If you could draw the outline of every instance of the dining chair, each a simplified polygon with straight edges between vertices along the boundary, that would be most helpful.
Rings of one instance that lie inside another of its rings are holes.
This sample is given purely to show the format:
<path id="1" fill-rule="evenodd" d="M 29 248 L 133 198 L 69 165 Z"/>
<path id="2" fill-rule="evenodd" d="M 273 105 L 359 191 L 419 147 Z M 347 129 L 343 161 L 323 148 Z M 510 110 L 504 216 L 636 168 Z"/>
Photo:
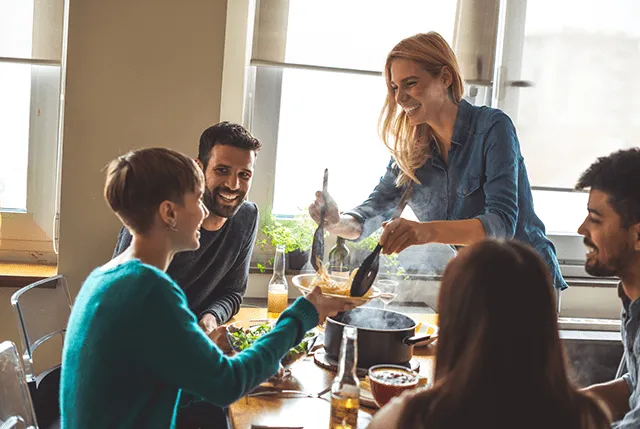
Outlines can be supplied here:
<path id="1" fill-rule="evenodd" d="M 61 274 L 33 283 L 15 292 L 11 298 L 11 303 L 15 313 L 23 352 L 22 359 L 27 382 L 31 393 L 36 415 L 42 428 L 56 427 L 59 423 L 60 413 L 59 399 L 60 377 L 61 349 L 72 305 L 66 280 Z M 44 354 L 39 365 L 36 356 L 36 349 L 48 342 L 46 364 L 41 364 L 45 361 Z"/>
<path id="2" fill-rule="evenodd" d="M 0 429 L 16 429 L 37 428 L 37 423 L 33 405 L 27 384 L 23 368 L 19 354 L 14 343 L 9 341 L 5 341 L 0 344 Z"/>

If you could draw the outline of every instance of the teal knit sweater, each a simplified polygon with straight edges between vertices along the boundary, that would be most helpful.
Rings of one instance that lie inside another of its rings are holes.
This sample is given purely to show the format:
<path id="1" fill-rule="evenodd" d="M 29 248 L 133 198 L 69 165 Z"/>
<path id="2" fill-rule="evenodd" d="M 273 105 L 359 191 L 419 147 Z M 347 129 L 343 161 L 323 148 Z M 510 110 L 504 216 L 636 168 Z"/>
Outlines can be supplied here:
<path id="1" fill-rule="evenodd" d="M 318 315 L 312 303 L 301 297 L 282 314 L 273 330 L 256 341 L 252 347 L 233 357 L 227 357 L 200 329 L 194 316 L 188 308 L 184 293 L 165 273 L 138 260 L 132 260 L 108 270 L 97 269 L 87 278 L 74 304 L 67 330 L 63 351 L 61 387 L 62 428 L 173 428 L 181 388 L 221 406 L 227 406 L 275 373 L 280 360 L 290 348 L 300 342 L 304 333 L 318 323 Z"/>

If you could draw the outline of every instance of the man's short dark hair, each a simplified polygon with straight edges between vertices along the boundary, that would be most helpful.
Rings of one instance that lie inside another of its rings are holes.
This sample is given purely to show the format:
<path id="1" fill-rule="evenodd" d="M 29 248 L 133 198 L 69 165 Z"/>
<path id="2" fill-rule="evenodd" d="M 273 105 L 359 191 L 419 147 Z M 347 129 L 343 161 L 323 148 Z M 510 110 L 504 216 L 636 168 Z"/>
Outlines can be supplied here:
<path id="1" fill-rule="evenodd" d="M 205 130 L 201 135 L 199 145 L 198 158 L 206 169 L 211 153 L 212 148 L 216 145 L 227 145 L 246 150 L 259 151 L 261 147 L 261 143 L 253 136 L 241 125 L 225 121 L 212 126 Z"/>
<path id="2" fill-rule="evenodd" d="M 627 228 L 633 224 L 640 222 L 640 147 L 615 152 L 605 157 L 601 157 L 583 173 L 576 185 L 576 189 L 590 188 L 604 192 L 609 195 L 609 202 L 615 211 L 621 218 L 623 227 Z"/>

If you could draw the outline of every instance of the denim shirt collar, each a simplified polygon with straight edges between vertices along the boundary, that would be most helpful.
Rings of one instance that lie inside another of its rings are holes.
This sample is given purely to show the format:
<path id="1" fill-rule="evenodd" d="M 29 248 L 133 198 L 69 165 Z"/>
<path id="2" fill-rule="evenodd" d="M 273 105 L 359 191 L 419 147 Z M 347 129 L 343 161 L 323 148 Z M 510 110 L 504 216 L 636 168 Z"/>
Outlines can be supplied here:
<path id="1" fill-rule="evenodd" d="M 468 136 L 468 129 L 471 122 L 470 118 L 471 112 L 471 104 L 463 99 L 458 103 L 458 110 L 456 118 L 454 125 L 454 128 L 451 140 L 452 144 L 456 144 L 462 146 L 466 143 Z"/>
<path id="2" fill-rule="evenodd" d="M 471 110 L 471 104 L 466 101 L 463 98 L 458 104 L 458 111 L 457 113 L 452 136 L 451 143 L 462 147 L 466 142 L 467 138 L 469 134 L 468 130 L 470 122 Z M 430 153 L 433 158 L 439 154 L 439 150 L 435 138 L 433 138 L 431 142 L 431 148 Z"/>
<path id="3" fill-rule="evenodd" d="M 623 316 L 626 321 L 630 317 L 636 319 L 640 318 L 640 298 L 632 302 L 630 298 L 626 294 L 622 285 L 622 281 L 618 285 L 618 295 L 622 301 L 623 309 Z"/>

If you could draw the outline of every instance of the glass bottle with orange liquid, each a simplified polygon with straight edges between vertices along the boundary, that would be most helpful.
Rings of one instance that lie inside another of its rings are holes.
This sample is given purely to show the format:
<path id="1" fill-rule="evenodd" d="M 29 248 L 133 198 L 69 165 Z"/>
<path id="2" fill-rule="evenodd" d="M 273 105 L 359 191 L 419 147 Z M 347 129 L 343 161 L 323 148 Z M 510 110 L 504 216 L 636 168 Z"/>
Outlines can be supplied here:
<path id="1" fill-rule="evenodd" d="M 288 285 L 285 274 L 285 250 L 284 246 L 280 245 L 276 247 L 276 253 L 273 266 L 273 275 L 268 285 L 268 304 L 267 309 L 269 318 L 276 318 L 288 307 Z"/>
<path id="2" fill-rule="evenodd" d="M 352 326 L 344 326 L 340 354 L 338 373 L 333 382 L 331 390 L 331 401 L 330 424 L 329 429 L 356 429 L 359 406 L 360 389 L 358 379 L 356 374 L 357 360 L 357 329 Z"/>

